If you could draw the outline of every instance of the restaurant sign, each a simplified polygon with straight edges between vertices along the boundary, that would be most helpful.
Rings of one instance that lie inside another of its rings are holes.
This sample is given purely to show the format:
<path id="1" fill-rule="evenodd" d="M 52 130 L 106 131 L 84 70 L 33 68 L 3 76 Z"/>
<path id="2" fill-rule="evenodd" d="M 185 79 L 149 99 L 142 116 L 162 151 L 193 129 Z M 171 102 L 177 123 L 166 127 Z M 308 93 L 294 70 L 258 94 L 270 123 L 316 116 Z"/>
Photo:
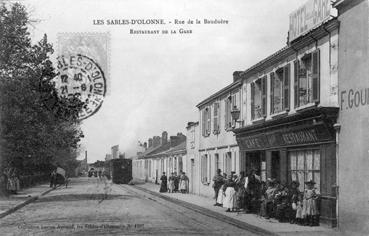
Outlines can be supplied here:
<path id="1" fill-rule="evenodd" d="M 265 133 L 261 133 L 256 135 L 239 137 L 237 139 L 239 145 L 242 150 L 253 149 L 260 149 L 287 146 L 299 145 L 304 144 L 312 144 L 329 141 L 332 141 L 333 139 L 328 129 L 323 125 L 317 125 L 313 126 L 304 128 L 292 129 L 285 129 L 272 132 Z"/>
<path id="2" fill-rule="evenodd" d="M 290 42 L 302 35 L 313 29 L 319 25 L 330 17 L 332 7 L 331 6 L 331 0 L 310 0 L 290 14 L 289 38 L 289 42 Z"/>

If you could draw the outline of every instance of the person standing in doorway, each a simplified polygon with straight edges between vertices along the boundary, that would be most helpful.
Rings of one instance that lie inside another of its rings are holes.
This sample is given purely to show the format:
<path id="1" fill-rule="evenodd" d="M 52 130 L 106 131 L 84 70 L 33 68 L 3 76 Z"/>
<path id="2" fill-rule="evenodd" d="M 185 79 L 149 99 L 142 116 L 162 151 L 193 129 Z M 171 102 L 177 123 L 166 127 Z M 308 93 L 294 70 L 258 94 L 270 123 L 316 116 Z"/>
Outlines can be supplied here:
<path id="1" fill-rule="evenodd" d="M 220 205 L 217 201 L 219 192 L 221 187 L 224 183 L 224 179 L 222 175 L 221 176 L 221 171 L 222 170 L 218 169 L 216 174 L 213 178 L 213 185 L 215 196 L 214 194 L 215 202 L 214 206 L 218 206 Z"/>

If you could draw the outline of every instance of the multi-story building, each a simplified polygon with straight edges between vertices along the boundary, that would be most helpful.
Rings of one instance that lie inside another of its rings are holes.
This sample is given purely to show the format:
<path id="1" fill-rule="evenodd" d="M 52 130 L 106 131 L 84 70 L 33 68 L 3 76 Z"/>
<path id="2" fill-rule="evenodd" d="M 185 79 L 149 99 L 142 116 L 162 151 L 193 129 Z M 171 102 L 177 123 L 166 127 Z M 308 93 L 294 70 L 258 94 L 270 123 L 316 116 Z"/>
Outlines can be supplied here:
<path id="1" fill-rule="evenodd" d="M 369 33 L 369 0 L 339 0 L 335 4 L 338 9 L 338 19 L 340 23 L 339 50 L 339 103 L 340 107 L 339 120 L 340 131 L 339 138 L 339 147 L 337 161 L 337 184 L 339 188 L 338 212 L 339 228 L 347 235 L 368 235 L 369 229 L 369 195 L 368 191 L 369 187 L 369 172 L 368 170 L 369 164 L 369 81 L 368 77 L 369 71 L 369 43 L 368 39 Z"/>
<path id="2" fill-rule="evenodd" d="M 213 192 L 210 183 L 217 168 L 228 174 L 256 168 L 263 181 L 273 177 L 283 184 L 288 184 L 293 180 L 300 182 L 300 190 L 304 190 L 306 181 L 313 180 L 322 194 L 320 208 L 322 221 L 335 226 L 337 221 L 336 200 L 336 143 L 337 133 L 335 127 L 338 115 L 338 34 L 339 22 L 335 17 L 331 17 L 331 5 L 329 0 L 316 1 L 310 0 L 290 15 L 290 28 L 287 46 L 244 71 L 234 73 L 234 82 L 197 105 L 200 112 L 200 137 L 199 142 L 200 174 L 200 194 L 212 196 Z M 305 19 L 308 15 L 313 18 Z"/>
<path id="3" fill-rule="evenodd" d="M 206 196 L 213 196 L 214 194 L 212 187 L 212 178 L 215 174 L 217 169 L 221 169 L 223 173 L 231 174 L 232 171 L 239 172 L 240 163 L 238 146 L 233 132 L 232 131 L 235 127 L 240 127 L 240 123 L 236 123 L 232 118 L 231 111 L 234 107 L 243 110 L 241 103 L 241 99 L 243 95 L 242 82 L 239 77 L 239 72 L 235 72 L 234 75 L 234 83 L 233 83 L 207 98 L 198 104 L 200 125 L 199 126 L 199 173 L 197 180 L 199 187 L 199 194 Z"/>

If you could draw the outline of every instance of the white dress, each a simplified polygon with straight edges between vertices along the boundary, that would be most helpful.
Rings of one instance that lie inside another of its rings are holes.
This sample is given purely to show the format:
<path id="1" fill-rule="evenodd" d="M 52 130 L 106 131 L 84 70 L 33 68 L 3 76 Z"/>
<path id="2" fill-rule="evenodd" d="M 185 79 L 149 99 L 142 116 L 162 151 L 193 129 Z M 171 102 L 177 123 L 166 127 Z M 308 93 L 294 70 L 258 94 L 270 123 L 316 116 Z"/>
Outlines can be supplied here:
<path id="1" fill-rule="evenodd" d="M 223 204 L 224 197 L 223 192 L 223 186 L 219 189 L 218 194 L 217 201 L 215 201 L 219 204 Z"/>
<path id="2" fill-rule="evenodd" d="M 234 201 L 236 192 L 234 188 L 235 187 L 227 187 L 226 192 L 225 190 L 225 195 L 226 195 L 223 200 L 223 207 L 226 208 L 230 208 L 230 209 L 234 208 Z"/>

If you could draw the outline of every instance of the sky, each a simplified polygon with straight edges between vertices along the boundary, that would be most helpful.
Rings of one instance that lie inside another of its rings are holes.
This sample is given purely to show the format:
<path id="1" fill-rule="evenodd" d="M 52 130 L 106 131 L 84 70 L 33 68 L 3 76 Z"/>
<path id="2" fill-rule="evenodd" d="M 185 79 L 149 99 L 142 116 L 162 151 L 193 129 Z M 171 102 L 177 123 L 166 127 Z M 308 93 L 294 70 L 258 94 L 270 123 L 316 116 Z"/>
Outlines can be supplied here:
<path id="1" fill-rule="evenodd" d="M 64 32 L 110 32 L 110 50 L 108 55 L 110 62 L 108 82 L 109 90 L 99 111 L 82 122 L 82 127 L 85 137 L 82 142 L 81 154 L 87 149 L 89 163 L 99 160 L 104 160 L 105 154 L 111 153 L 111 146 L 119 145 L 120 151 L 128 156 L 136 155 L 138 141 L 144 142 L 153 136 L 160 136 L 163 131 L 167 131 L 169 135 L 175 135 L 179 132 L 186 134 L 186 126 L 189 121 L 198 121 L 199 113 L 196 104 L 233 82 L 232 72 L 245 70 L 286 45 L 289 22 L 289 14 L 307 1 L 305 0 L 162 0 L 47 0 L 22 0 L 34 22 L 30 28 L 32 40 L 38 40 L 46 33 L 50 42 L 57 48 L 57 34 Z M 130 28 L 155 30 L 156 26 L 150 25 L 135 27 L 124 25 L 94 25 L 93 21 L 99 19 L 135 19 L 151 19 L 154 18 L 164 19 L 166 24 L 164 28 L 177 30 L 181 29 L 192 30 L 192 34 L 144 35 L 134 35 L 129 33 Z M 219 19 L 227 20 L 229 24 L 216 24 L 180 25 L 168 24 L 176 19 L 180 20 L 197 19 Z"/>

